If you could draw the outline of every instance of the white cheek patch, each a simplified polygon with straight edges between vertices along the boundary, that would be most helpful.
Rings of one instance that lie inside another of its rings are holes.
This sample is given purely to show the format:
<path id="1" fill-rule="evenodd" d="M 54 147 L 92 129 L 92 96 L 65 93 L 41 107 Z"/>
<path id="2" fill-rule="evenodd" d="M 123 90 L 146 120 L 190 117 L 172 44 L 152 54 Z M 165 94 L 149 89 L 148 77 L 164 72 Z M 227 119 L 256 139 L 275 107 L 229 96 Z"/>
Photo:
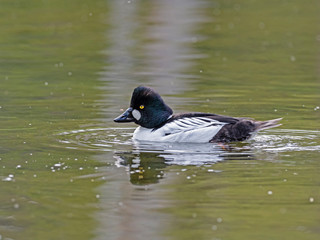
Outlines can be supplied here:
<path id="1" fill-rule="evenodd" d="M 141 116 L 141 114 L 138 110 L 134 109 L 132 112 L 133 117 L 138 121 L 140 120 Z"/>

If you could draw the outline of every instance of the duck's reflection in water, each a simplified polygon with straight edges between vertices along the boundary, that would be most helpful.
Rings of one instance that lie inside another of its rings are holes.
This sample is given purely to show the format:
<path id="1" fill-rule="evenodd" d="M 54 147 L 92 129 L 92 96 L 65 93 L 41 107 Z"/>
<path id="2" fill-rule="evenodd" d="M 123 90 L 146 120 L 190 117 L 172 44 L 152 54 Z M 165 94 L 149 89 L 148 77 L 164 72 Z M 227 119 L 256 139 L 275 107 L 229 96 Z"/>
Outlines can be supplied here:
<path id="1" fill-rule="evenodd" d="M 254 158 L 253 154 L 248 151 L 247 148 L 234 148 L 230 145 L 204 144 L 182 143 L 169 143 L 145 142 L 135 141 L 133 144 L 133 151 L 121 152 L 116 152 L 114 156 L 115 157 L 117 166 L 123 166 L 127 167 L 130 174 L 130 182 L 133 184 L 142 185 L 154 183 L 158 183 L 160 179 L 164 178 L 165 174 L 164 168 L 174 165 L 177 166 L 196 166 L 211 165 L 224 160 L 233 160 L 252 159 Z"/>

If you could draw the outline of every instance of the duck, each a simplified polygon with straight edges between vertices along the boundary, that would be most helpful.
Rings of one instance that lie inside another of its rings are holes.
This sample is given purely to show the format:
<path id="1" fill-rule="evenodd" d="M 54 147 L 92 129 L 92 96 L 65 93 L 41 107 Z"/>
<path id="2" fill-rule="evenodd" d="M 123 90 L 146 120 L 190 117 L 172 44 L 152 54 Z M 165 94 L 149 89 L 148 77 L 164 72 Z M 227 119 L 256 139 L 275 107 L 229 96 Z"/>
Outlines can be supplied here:
<path id="1" fill-rule="evenodd" d="M 279 122 L 283 118 L 279 118 L 265 121 L 257 121 L 250 118 L 236 117 L 232 117 L 210 113 L 196 112 L 173 114 L 173 110 L 166 104 L 162 98 L 156 91 L 149 87 L 143 86 L 138 86 L 133 91 L 129 108 L 120 115 L 114 119 L 114 122 L 121 123 L 133 122 L 139 125 L 135 130 L 133 134 L 133 140 L 143 141 L 166 142 L 213 143 L 224 143 L 244 141 L 249 139 L 259 131 L 280 126 Z"/>

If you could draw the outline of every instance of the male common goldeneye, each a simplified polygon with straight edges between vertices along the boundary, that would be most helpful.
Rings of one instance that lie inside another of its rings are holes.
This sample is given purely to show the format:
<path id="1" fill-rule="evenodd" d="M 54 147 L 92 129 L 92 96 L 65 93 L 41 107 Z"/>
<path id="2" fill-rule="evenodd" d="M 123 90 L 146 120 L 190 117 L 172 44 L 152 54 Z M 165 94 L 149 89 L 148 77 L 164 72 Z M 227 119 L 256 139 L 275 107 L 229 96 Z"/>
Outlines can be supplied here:
<path id="1" fill-rule="evenodd" d="M 166 142 L 195 142 L 199 143 L 212 142 L 222 143 L 225 142 L 242 141 L 248 139 L 255 133 L 261 130 L 280 126 L 279 122 L 282 118 L 265 121 L 256 121 L 245 118 L 237 118 L 207 113 L 200 113 L 196 112 L 173 115 L 173 111 L 169 106 L 165 104 L 161 96 L 152 89 L 144 86 L 140 86 L 134 89 L 131 100 L 130 107 L 122 114 L 113 120 L 116 122 L 134 122 L 140 126 L 134 131 L 133 138 L 135 140 L 157 141 Z"/>

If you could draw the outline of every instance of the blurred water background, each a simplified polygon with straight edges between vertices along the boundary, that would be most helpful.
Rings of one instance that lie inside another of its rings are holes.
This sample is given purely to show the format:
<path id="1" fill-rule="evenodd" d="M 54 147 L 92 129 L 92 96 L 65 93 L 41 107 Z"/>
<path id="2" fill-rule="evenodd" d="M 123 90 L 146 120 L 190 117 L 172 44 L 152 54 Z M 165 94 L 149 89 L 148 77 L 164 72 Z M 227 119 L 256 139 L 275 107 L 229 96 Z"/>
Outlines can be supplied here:
<path id="1" fill-rule="evenodd" d="M 249 239 L 315 240 L 320 238 L 320 176 L 320 110 L 319 49 L 320 37 L 319 24 L 320 8 L 319 1 L 255 0 L 175 0 L 171 1 L 121 0 L 41 0 L 0 0 L 0 7 L 0 226 L 0 240 L 67 239 L 121 240 L 126 239 L 204 239 L 216 240 Z M 242 117 L 246 116 L 261 120 L 284 117 L 282 127 L 259 133 L 254 139 L 244 143 L 232 143 L 227 150 L 213 144 L 173 144 L 135 143 L 131 139 L 135 124 L 114 124 L 112 119 L 128 106 L 132 91 L 137 85 L 147 85 L 157 90 L 176 113 L 189 111 L 206 112 Z"/>

